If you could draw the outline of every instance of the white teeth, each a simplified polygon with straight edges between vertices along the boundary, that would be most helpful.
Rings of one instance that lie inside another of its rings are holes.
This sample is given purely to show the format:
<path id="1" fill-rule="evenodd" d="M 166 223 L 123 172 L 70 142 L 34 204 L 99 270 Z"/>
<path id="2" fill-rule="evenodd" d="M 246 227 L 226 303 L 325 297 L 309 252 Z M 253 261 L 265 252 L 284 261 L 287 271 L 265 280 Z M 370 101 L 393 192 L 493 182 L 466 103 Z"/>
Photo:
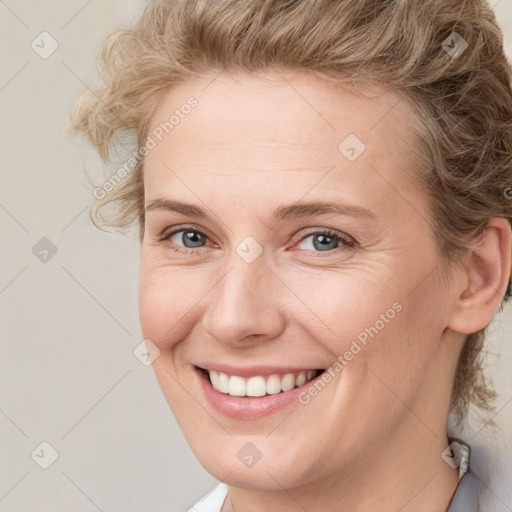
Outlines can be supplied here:
<path id="1" fill-rule="evenodd" d="M 260 397 L 279 393 L 289 391 L 299 386 L 312 379 L 317 374 L 313 370 L 300 372 L 296 374 L 290 373 L 283 375 L 274 374 L 267 376 L 254 376 L 247 379 L 237 376 L 230 376 L 225 373 L 210 370 L 209 373 L 211 383 L 213 388 L 222 393 L 240 397 L 246 396 L 253 397 Z"/>
<path id="2" fill-rule="evenodd" d="M 228 394 L 229 388 L 229 377 L 224 373 L 219 373 L 219 379 L 218 388 L 214 388 L 223 393 Z"/>
<path id="3" fill-rule="evenodd" d="M 298 387 L 299 386 L 303 385 L 306 381 L 307 377 L 306 376 L 306 372 L 300 372 L 296 379 L 295 385 Z"/>
<path id="4" fill-rule="evenodd" d="M 246 380 L 244 378 L 237 376 L 231 376 L 229 380 L 229 384 L 228 393 L 232 396 L 246 396 L 247 384 Z"/>
<path id="5" fill-rule="evenodd" d="M 219 373 L 213 370 L 209 372 L 211 382 L 214 389 L 220 389 L 220 380 Z"/>
<path id="6" fill-rule="evenodd" d="M 247 388 L 246 392 L 247 396 L 251 396 L 256 397 L 264 396 L 266 393 L 266 383 L 264 378 L 259 376 L 255 376 L 257 377 L 252 377 L 248 379 L 247 384 Z"/>
<path id="7" fill-rule="evenodd" d="M 274 374 L 269 376 L 267 380 L 266 387 L 267 394 L 276 394 L 280 392 L 281 392 L 281 380 L 279 376 L 280 375 Z"/>
<path id="8" fill-rule="evenodd" d="M 294 388 L 295 386 L 295 375 L 290 373 L 285 375 L 284 376 L 281 381 L 281 387 L 282 391 L 288 391 Z"/>

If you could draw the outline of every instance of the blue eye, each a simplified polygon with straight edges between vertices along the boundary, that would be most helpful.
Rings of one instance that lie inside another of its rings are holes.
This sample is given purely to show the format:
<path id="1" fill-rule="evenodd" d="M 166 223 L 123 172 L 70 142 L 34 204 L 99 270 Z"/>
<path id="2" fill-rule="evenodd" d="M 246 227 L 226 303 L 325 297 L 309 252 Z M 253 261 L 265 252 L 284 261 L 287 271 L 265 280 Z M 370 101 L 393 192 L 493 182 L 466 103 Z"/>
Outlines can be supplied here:
<path id="1" fill-rule="evenodd" d="M 203 247 L 202 243 L 208 239 L 207 235 L 201 231 L 194 228 L 184 228 L 177 230 L 173 231 L 163 236 L 161 240 L 166 240 L 171 242 L 174 246 L 182 247 L 172 240 L 177 234 L 182 234 L 176 238 L 185 245 L 185 249 L 192 250 L 192 252 L 198 252 L 192 249 L 197 249 Z M 189 252 L 180 248 L 175 250 L 179 252 Z"/>
<path id="2" fill-rule="evenodd" d="M 202 248 L 207 246 L 208 235 L 200 230 L 190 227 L 181 227 L 180 229 L 174 230 L 161 236 L 161 240 L 170 242 L 172 249 L 177 252 L 192 254 L 199 254 Z M 331 253 L 338 249 L 345 247 L 354 247 L 356 244 L 355 240 L 348 236 L 332 230 L 318 230 L 310 233 L 300 239 L 299 244 L 310 238 L 311 238 L 310 248 L 304 249 L 308 252 L 313 253 Z"/>
<path id="3" fill-rule="evenodd" d="M 314 231 L 307 235 L 300 240 L 301 243 L 310 238 L 312 239 L 310 246 L 313 249 L 305 249 L 311 252 L 330 252 L 343 246 L 353 247 L 355 245 L 355 241 L 351 238 L 347 236 L 331 230 Z"/>

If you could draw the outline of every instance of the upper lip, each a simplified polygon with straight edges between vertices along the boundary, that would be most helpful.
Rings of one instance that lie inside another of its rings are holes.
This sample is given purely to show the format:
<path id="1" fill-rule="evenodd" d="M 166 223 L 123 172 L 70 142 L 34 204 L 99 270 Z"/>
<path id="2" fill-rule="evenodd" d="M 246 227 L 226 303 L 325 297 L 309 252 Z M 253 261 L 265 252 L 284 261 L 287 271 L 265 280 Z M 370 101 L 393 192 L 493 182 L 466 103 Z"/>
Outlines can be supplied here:
<path id="1" fill-rule="evenodd" d="M 204 363 L 195 365 L 199 368 L 204 370 L 221 372 L 231 376 L 249 377 L 256 376 L 266 376 L 274 374 L 278 374 L 282 375 L 290 373 L 297 374 L 302 372 L 322 370 L 324 369 L 308 366 L 310 367 L 297 367 L 260 365 L 248 367 L 236 367 L 224 364 L 214 363 Z"/>

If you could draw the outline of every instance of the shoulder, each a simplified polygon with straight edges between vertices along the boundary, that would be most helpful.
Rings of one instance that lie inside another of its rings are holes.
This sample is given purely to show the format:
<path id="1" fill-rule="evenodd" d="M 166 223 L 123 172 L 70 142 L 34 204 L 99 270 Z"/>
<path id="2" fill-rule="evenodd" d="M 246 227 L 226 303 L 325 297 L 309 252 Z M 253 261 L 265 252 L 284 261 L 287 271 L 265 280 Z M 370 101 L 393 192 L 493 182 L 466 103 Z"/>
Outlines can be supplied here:
<path id="1" fill-rule="evenodd" d="M 504 500 L 502 495 L 503 491 L 498 484 L 500 473 L 499 468 L 489 460 L 491 456 L 485 446 L 481 443 L 475 443 L 472 447 L 458 439 L 451 439 L 454 453 L 457 460 L 460 464 L 461 469 L 460 473 L 461 477 L 457 488 L 447 512 L 479 512 L 491 510 L 503 510 Z"/>
<path id="2" fill-rule="evenodd" d="M 227 485 L 223 483 L 220 483 L 208 493 L 191 507 L 187 512 L 220 512 L 222 506 L 226 498 L 228 489 Z"/>
<path id="3" fill-rule="evenodd" d="M 461 480 L 448 510 L 450 512 L 481 512 L 480 502 L 480 498 L 485 490 L 485 488 L 476 474 L 470 469 L 465 476 Z"/>

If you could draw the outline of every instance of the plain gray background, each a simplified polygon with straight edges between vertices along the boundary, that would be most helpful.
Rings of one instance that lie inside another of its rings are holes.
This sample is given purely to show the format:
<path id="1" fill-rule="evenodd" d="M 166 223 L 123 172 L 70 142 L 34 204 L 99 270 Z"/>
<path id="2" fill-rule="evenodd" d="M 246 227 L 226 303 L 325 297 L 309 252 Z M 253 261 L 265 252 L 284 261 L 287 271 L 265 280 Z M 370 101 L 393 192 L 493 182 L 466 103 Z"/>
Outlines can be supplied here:
<path id="1" fill-rule="evenodd" d="M 215 484 L 216 480 L 202 469 L 185 442 L 167 406 L 150 366 L 146 367 L 132 354 L 141 341 L 137 302 L 139 247 L 136 233 L 126 236 L 102 233 L 91 224 L 87 212 L 92 201 L 91 190 L 83 170 L 103 172 L 99 158 L 83 140 L 75 140 L 64 133 L 73 101 L 96 81 L 95 59 L 107 34 L 118 27 L 133 24 L 146 2 L 131 0 L 49 0 L 45 2 L 0 0 L 0 63 L 1 161 L 0 228 L 2 237 L 0 275 L 0 511 L 172 511 L 184 511 Z M 490 485 L 485 497 L 490 511 L 512 511 L 512 447 L 503 440 L 512 438 L 512 305 L 493 321 L 488 370 L 500 394 L 495 421 L 503 428 L 499 439 L 491 440 L 488 428 L 473 415 L 469 431 L 459 434 L 472 445 L 476 462 L 480 458 L 491 462 Z M 495 1 L 498 18 L 504 32 L 508 54 L 512 56 L 512 0 Z M 40 466 L 52 462 L 53 449 L 59 456 L 46 470 Z M 47 57 L 53 43 L 59 47 Z"/>

